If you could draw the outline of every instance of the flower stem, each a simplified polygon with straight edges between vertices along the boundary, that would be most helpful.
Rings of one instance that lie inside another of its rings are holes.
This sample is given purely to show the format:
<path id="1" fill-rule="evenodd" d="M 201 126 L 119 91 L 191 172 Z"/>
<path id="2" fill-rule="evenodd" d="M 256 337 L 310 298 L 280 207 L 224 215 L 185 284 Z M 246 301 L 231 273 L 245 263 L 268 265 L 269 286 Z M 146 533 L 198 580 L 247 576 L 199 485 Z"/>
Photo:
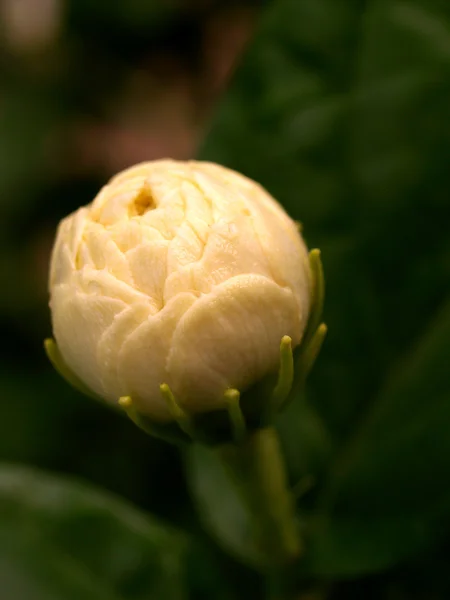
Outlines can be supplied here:
<path id="1" fill-rule="evenodd" d="M 268 566 L 286 565 L 295 561 L 301 555 L 302 547 L 295 517 L 294 500 L 289 488 L 277 432 L 272 426 L 254 432 L 240 444 L 228 444 L 218 449 L 219 455 L 236 486 L 253 522 L 254 533 L 257 546 L 266 559 Z"/>

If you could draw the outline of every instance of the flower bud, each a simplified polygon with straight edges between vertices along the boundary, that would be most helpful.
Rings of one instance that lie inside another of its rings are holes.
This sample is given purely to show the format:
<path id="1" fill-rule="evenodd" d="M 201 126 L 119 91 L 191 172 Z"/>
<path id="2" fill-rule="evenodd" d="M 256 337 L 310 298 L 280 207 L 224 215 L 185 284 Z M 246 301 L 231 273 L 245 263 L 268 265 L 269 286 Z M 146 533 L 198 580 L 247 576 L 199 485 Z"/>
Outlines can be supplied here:
<path id="1" fill-rule="evenodd" d="M 159 160 L 138 165 L 119 173 L 99 193 L 92 203 L 65 218 L 59 226 L 51 260 L 50 279 L 50 303 L 54 335 L 64 363 L 95 394 L 115 404 L 121 396 L 131 397 L 136 410 L 155 421 L 168 422 L 173 417 L 161 391 L 162 383 L 170 390 L 179 406 L 193 415 L 225 408 L 228 389 L 244 391 L 266 375 L 277 371 L 280 361 L 280 340 L 289 335 L 293 348 L 301 342 L 310 312 L 311 280 L 307 250 L 296 225 L 277 202 L 257 183 L 231 170 L 211 163 Z"/>

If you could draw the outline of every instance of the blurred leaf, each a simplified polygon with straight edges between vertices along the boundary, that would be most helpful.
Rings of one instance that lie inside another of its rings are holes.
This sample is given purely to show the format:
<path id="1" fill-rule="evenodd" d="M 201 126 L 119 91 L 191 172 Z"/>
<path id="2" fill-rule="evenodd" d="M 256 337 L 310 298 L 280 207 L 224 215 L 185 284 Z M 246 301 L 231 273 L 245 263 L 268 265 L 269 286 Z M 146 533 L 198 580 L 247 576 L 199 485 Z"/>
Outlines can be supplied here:
<path id="1" fill-rule="evenodd" d="M 107 583 L 100 583 L 69 557 L 63 555 L 44 540 L 40 539 L 36 540 L 31 532 L 25 533 L 8 524 L 4 524 L 0 527 L 2 543 L 0 550 L 0 581 L 3 597 L 7 600 L 21 598 L 36 600 L 58 600 L 62 598 L 69 600 L 76 600 L 80 598 L 106 600 L 118 600 L 119 596 L 115 595 Z"/>
<path id="2" fill-rule="evenodd" d="M 416 350 L 400 365 L 336 460 L 319 505 L 327 516 L 312 535 L 312 552 L 311 567 L 316 573 L 351 575 L 388 566 L 416 552 L 442 536 L 442 528 L 450 526 L 450 481 L 447 475 L 450 471 L 450 373 L 448 366 L 450 352 L 450 301 Z"/>
<path id="3" fill-rule="evenodd" d="M 292 484 L 300 484 L 302 480 L 311 479 L 311 485 L 314 486 L 330 458 L 332 450 L 332 443 L 322 421 L 312 407 L 303 401 L 291 403 L 279 417 L 277 423 L 282 449 L 291 478 Z"/>
<path id="4" fill-rule="evenodd" d="M 321 511 L 310 519 L 310 549 L 305 564 L 315 574 L 346 576 L 384 568 L 424 548 L 449 528 L 450 485 L 446 476 L 449 470 L 450 385 L 448 364 L 450 332 L 445 308 L 440 326 L 434 324 L 435 315 L 442 309 L 450 291 L 450 239 L 448 235 L 448 206 L 450 138 L 450 5 L 439 0 L 352 0 L 344 3 L 333 0 L 279 0 L 270 5 L 201 152 L 201 157 L 233 167 L 263 184 L 303 224 L 308 245 L 321 247 L 327 285 L 325 317 L 330 332 L 310 381 L 309 400 L 324 426 L 308 425 L 307 415 L 302 427 L 284 425 L 285 447 L 294 474 L 309 470 L 320 473 L 315 493 Z M 405 372 L 391 383 L 390 372 Z M 234 540 L 245 533 L 233 532 Z"/>
<path id="5" fill-rule="evenodd" d="M 186 542 L 179 534 L 109 494 L 98 491 L 82 483 L 58 478 L 36 470 L 5 464 L 0 467 L 0 581 L 3 599 L 32 598 L 36 600 L 50 600 L 64 598 L 93 598 L 143 600 L 149 598 L 184 599 L 182 563 Z"/>
<path id="6" fill-rule="evenodd" d="M 186 458 L 186 467 L 192 494 L 198 509 L 198 515 L 207 530 L 224 549 L 244 563 L 256 566 L 262 564 L 264 560 L 255 544 L 248 513 L 243 505 L 235 487 L 232 483 L 217 455 L 209 449 L 198 444 L 193 444 L 187 449 Z"/>
<path id="7" fill-rule="evenodd" d="M 238 570 L 235 563 L 227 564 L 223 555 L 206 536 L 197 533 L 190 544 L 186 567 L 190 596 L 194 600 L 236 600 L 248 598 L 249 590 L 254 590 L 254 580 L 249 584 L 242 575 L 248 575 L 248 570 L 243 568 Z"/>

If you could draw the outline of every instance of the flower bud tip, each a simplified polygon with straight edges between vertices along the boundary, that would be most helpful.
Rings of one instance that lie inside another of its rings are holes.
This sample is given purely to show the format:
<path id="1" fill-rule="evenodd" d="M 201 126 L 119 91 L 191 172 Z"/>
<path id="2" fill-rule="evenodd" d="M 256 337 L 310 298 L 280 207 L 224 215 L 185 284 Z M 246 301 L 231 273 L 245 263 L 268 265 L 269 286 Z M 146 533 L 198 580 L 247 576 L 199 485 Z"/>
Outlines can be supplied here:
<path id="1" fill-rule="evenodd" d="M 227 402 L 227 407 L 232 429 L 233 438 L 236 443 L 242 442 L 247 432 L 246 422 L 240 404 L 240 393 L 238 389 L 229 388 L 224 393 L 224 397 Z"/>
<path id="2" fill-rule="evenodd" d="M 127 409 L 131 407 L 132 405 L 132 398 L 129 396 L 123 396 L 119 398 L 118 402 L 121 407 L 125 409 Z"/>
<path id="3" fill-rule="evenodd" d="M 240 396 L 239 390 L 235 389 L 227 389 L 224 393 L 224 397 L 229 401 L 235 402 L 239 400 Z"/>
<path id="4" fill-rule="evenodd" d="M 282 338 L 280 346 L 282 349 L 285 348 L 292 347 L 292 338 L 289 336 L 286 335 Z"/>
<path id="5" fill-rule="evenodd" d="M 174 418 L 178 418 L 184 416 L 184 412 L 181 408 L 177 403 L 173 394 L 168 384 L 164 383 L 160 385 L 160 390 L 161 394 L 169 409 Z"/>
<path id="6" fill-rule="evenodd" d="M 173 393 L 168 384 L 164 383 L 160 385 L 160 392 L 173 419 L 184 433 L 193 439 L 195 439 L 195 430 L 192 421 L 190 417 L 177 402 Z"/>
<path id="7" fill-rule="evenodd" d="M 318 328 L 317 333 L 320 337 L 324 338 L 326 334 L 328 330 L 328 329 L 327 325 L 324 323 L 322 323 Z"/>

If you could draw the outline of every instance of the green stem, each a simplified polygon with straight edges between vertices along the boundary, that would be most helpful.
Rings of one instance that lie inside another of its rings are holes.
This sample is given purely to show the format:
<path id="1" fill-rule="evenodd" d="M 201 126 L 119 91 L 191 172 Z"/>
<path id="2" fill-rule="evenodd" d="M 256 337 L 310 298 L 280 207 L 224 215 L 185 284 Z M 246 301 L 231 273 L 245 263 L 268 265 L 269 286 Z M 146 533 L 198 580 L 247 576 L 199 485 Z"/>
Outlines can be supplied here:
<path id="1" fill-rule="evenodd" d="M 219 448 L 218 453 L 235 483 L 252 519 L 256 543 L 266 558 L 268 565 L 286 565 L 293 562 L 300 556 L 302 548 L 295 517 L 294 500 L 289 488 L 277 432 L 273 427 L 256 430 L 242 444 L 228 444 Z"/>

